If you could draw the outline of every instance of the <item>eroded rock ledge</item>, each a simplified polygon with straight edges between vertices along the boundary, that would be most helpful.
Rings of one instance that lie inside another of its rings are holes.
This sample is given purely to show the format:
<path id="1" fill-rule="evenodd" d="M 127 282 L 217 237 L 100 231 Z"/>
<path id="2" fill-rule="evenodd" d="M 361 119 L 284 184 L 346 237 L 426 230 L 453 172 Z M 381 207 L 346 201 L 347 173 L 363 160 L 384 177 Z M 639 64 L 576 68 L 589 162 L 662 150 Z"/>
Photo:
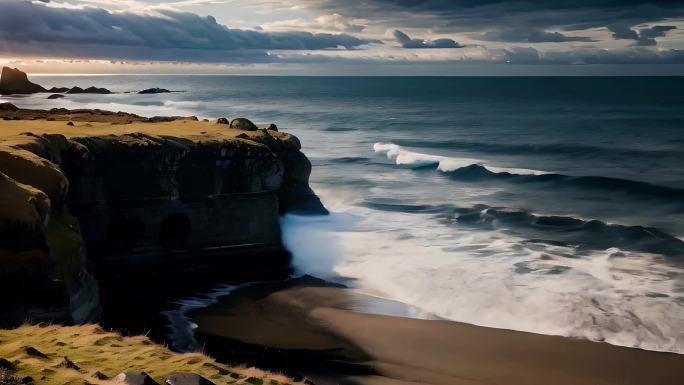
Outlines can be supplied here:
<path id="1" fill-rule="evenodd" d="M 0 117 L 12 114 L 13 119 L 0 121 L 0 290 L 13 296 L 3 296 L 3 323 L 18 323 L 26 319 L 77 322 L 91 321 L 99 316 L 98 288 L 91 265 L 128 269 L 188 263 L 201 259 L 225 260 L 252 251 L 268 255 L 269 250 L 282 250 L 279 215 L 286 212 L 325 214 L 325 209 L 308 185 L 311 164 L 301 151 L 299 140 L 292 135 L 265 129 L 246 131 L 192 118 L 144 118 L 129 114 L 87 110 L 46 112 L 22 110 L 6 104 L 0 108 Z"/>

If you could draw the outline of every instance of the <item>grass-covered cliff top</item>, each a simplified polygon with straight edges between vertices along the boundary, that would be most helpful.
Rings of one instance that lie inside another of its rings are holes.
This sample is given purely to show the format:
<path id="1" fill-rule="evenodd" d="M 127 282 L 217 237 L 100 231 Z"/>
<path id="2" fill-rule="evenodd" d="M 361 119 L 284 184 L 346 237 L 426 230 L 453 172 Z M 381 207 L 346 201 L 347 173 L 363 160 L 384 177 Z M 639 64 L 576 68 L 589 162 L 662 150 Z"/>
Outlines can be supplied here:
<path id="1" fill-rule="evenodd" d="M 117 113 L 98 110 L 32 110 L 20 109 L 8 103 L 0 103 L 0 173 L 4 173 L 0 190 L 12 192 L 0 197 L 0 222 L 7 220 L 32 226 L 37 215 L 22 208 L 29 201 L 20 196 L 21 204 L 17 205 L 15 201 L 19 193 L 26 195 L 30 192 L 20 185 L 30 186 L 43 193 L 49 198 L 47 205 L 59 205 L 59 201 L 66 193 L 69 184 L 56 163 L 60 157 L 59 153 L 69 145 L 67 141 L 73 139 L 97 139 L 98 143 L 104 145 L 116 144 L 132 147 L 163 143 L 170 143 L 181 146 L 191 143 L 216 143 L 228 147 L 255 148 L 262 152 L 275 151 L 282 148 L 296 150 L 301 148 L 299 140 L 294 136 L 278 131 L 274 125 L 259 129 L 249 121 L 242 119 L 236 124 L 221 124 L 214 121 L 201 121 L 194 117 L 163 117 L 147 118 L 121 112 Z"/>
<path id="2" fill-rule="evenodd" d="M 118 334 L 104 331 L 96 325 L 73 326 L 69 327 L 50 325 L 37 326 L 27 325 L 15 329 L 9 330 L 0 330 L 0 359 L 7 359 L 16 369 L 10 372 L 15 378 L 32 377 L 35 383 L 43 385 L 62 385 L 111 384 L 102 374 L 111 378 L 123 372 L 145 372 L 161 385 L 170 374 L 177 372 L 189 372 L 201 375 L 217 385 L 230 384 L 273 385 L 283 383 L 291 383 L 290 379 L 283 375 L 267 373 L 258 369 L 242 367 L 233 367 L 218 363 L 208 356 L 198 353 L 179 354 L 154 343 L 145 336 L 125 337 Z M 65 357 L 76 366 L 65 365 Z"/>
<path id="3" fill-rule="evenodd" d="M 43 119 L 36 120 L 0 120 L 0 146 L 16 144 L 22 138 L 16 138 L 24 133 L 31 133 L 35 135 L 50 134 L 57 134 L 64 135 L 67 139 L 82 137 L 106 136 L 113 135 L 118 136 L 138 133 L 155 136 L 171 137 L 199 142 L 232 140 L 232 139 L 253 141 L 261 143 L 274 139 L 286 145 L 299 149 L 300 145 L 297 138 L 286 133 L 262 129 L 250 131 L 235 128 L 231 128 L 228 124 L 219 124 L 213 122 L 182 119 L 165 122 L 144 122 L 134 121 L 130 123 L 118 123 L 91 121 L 50 121 Z"/>

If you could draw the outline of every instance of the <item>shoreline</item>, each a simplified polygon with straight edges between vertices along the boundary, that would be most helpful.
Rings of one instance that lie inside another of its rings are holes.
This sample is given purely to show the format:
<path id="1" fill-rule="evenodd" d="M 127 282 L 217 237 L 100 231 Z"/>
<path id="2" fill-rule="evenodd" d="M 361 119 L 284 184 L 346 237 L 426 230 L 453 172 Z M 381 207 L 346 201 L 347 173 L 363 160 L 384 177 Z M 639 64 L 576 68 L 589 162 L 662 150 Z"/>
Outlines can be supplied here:
<path id="1" fill-rule="evenodd" d="M 649 351 L 557 336 L 551 336 L 482 327 L 443 320 L 425 320 L 355 311 L 362 302 L 368 309 L 378 299 L 358 294 L 352 290 L 309 277 L 274 283 L 257 284 L 236 290 L 213 305 L 190 313 L 190 317 L 197 326 L 196 335 L 210 354 L 231 360 L 231 352 L 239 348 L 258 366 L 291 363 L 317 383 L 402 384 L 407 383 L 446 384 L 505 384 L 509 385 L 556 384 L 673 384 L 684 376 L 684 355 Z"/>

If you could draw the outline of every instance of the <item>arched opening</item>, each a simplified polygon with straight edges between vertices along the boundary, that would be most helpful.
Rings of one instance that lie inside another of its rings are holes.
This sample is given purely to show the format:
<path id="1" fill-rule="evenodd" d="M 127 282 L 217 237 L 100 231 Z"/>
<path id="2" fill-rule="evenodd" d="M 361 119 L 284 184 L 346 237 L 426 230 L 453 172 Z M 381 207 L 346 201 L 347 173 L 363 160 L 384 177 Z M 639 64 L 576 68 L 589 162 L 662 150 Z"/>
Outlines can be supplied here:
<path id="1" fill-rule="evenodd" d="M 185 214 L 180 213 L 176 213 L 168 216 L 162 223 L 160 231 L 159 240 L 160 244 L 167 250 L 181 249 L 185 247 L 186 243 L 191 231 L 191 222 L 189 217 Z"/>
<path id="2" fill-rule="evenodd" d="M 117 252 L 129 251 L 135 247 L 143 236 L 145 232 L 145 225 L 143 221 L 136 217 L 115 218 L 109 225 L 107 231 L 107 237 L 110 247 Z"/>

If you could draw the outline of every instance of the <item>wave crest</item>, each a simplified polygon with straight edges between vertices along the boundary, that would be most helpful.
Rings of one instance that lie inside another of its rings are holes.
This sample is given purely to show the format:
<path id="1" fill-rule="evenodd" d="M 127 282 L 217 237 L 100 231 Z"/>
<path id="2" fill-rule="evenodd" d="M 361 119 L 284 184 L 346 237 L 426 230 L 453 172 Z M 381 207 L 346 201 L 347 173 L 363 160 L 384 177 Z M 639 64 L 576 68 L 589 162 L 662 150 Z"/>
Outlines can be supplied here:
<path id="1" fill-rule="evenodd" d="M 602 176 L 574 176 L 530 169 L 492 166 L 480 160 L 468 158 L 458 158 L 426 154 L 407 150 L 400 146 L 392 143 L 375 143 L 374 149 L 376 153 L 385 153 L 388 159 L 394 160 L 397 165 L 405 165 L 415 168 L 434 167 L 438 170 L 445 173 L 450 177 L 462 181 L 477 181 L 496 180 L 522 184 L 527 183 L 546 183 L 562 188 L 588 189 L 612 192 L 620 192 L 643 198 L 664 200 L 674 202 L 684 206 L 684 189 L 653 184 L 646 182 Z"/>

